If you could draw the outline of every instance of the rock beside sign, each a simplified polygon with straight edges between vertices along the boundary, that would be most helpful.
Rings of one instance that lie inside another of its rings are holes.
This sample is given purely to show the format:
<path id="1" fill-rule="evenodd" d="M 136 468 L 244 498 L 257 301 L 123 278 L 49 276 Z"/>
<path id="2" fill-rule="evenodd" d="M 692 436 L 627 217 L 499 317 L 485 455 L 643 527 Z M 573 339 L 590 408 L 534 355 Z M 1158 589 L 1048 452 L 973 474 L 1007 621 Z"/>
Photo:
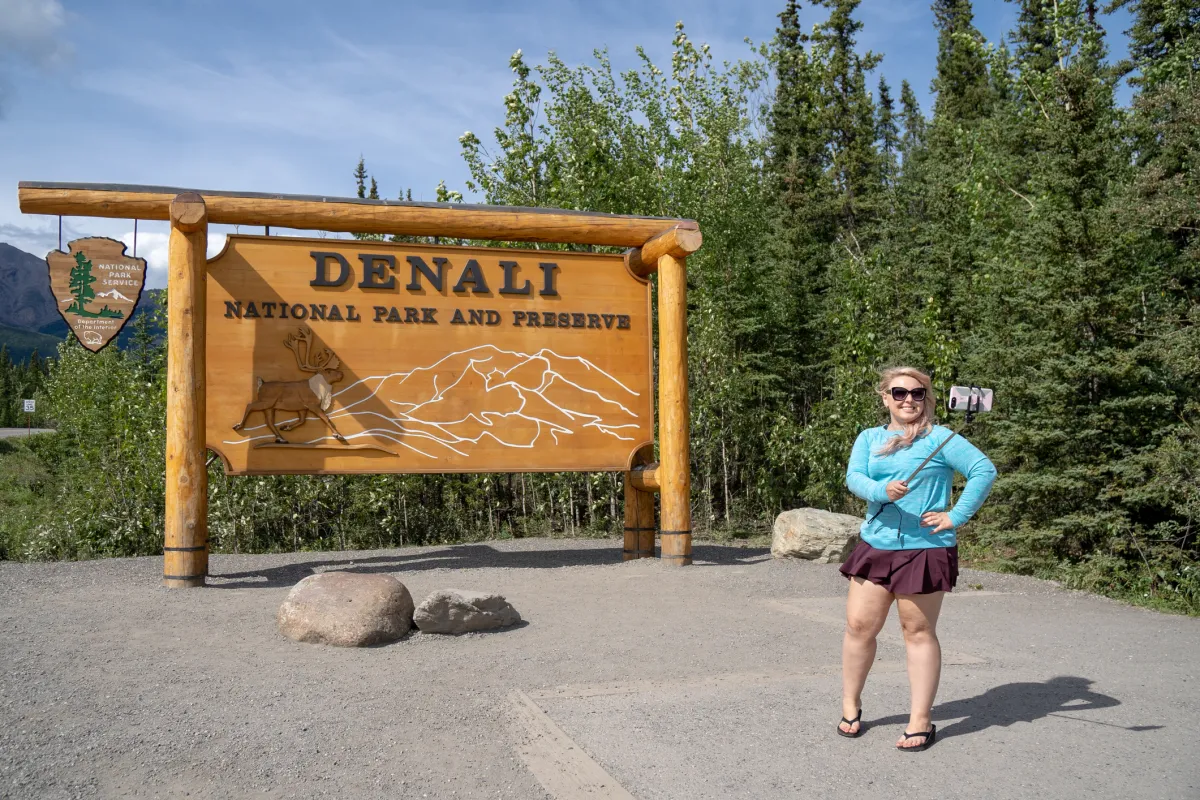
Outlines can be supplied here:
<path id="1" fill-rule="evenodd" d="M 783 512 L 775 519 L 771 554 L 777 558 L 790 557 L 812 560 L 818 563 L 842 563 L 856 546 L 862 519 L 856 516 L 835 513 L 815 508 L 802 508 Z"/>
<path id="2" fill-rule="evenodd" d="M 414 620 L 418 628 L 424 633 L 458 634 L 476 631 L 492 630 L 512 626 L 522 621 L 520 615 L 505 597 L 498 594 L 448 589 L 436 591 L 424 600 L 415 611 Z"/>
<path id="3" fill-rule="evenodd" d="M 280 632 L 296 641 L 345 647 L 365 646 L 397 641 L 412 629 L 414 604 L 408 589 L 399 581 L 387 575 L 340 572 L 317 573 L 302 580 L 291 591 L 278 611 L 277 620 Z"/>

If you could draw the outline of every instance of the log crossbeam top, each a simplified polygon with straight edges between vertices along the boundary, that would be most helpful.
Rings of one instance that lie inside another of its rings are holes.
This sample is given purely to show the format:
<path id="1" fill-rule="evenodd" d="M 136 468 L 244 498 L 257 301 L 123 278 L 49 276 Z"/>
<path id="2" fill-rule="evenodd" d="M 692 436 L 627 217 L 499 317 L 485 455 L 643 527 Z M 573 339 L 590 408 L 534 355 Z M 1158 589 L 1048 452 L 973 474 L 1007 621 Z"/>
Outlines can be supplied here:
<path id="1" fill-rule="evenodd" d="M 658 259 L 665 255 L 683 259 L 698 250 L 702 243 L 702 235 L 698 228 L 681 223 L 659 233 L 640 247 L 635 247 L 626 251 L 625 256 L 626 265 L 633 274 L 645 278 L 658 269 Z"/>
<path id="2" fill-rule="evenodd" d="M 169 220 L 171 201 L 180 194 L 193 191 L 205 201 L 209 223 L 263 226 L 355 233 L 374 233 L 490 240 L 568 243 L 640 248 L 670 231 L 693 232 L 698 246 L 699 228 L 695 221 L 670 218 L 633 216 L 581 211 L 520 207 L 199 190 L 172 187 L 106 184 L 19 182 L 18 190 L 21 212 L 54 215 Z"/>

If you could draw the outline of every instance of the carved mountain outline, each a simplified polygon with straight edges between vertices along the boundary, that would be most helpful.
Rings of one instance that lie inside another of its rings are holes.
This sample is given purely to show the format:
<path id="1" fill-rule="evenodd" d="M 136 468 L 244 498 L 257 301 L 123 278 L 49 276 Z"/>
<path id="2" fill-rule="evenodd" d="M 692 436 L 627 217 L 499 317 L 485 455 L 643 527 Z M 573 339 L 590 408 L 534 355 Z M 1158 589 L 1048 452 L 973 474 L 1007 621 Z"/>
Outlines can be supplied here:
<path id="1" fill-rule="evenodd" d="M 430 365 L 383 375 L 365 377 L 334 393 L 333 420 L 353 416 L 363 423 L 364 431 L 346 435 L 349 440 L 365 438 L 400 445 L 435 460 L 438 452 L 451 451 L 463 456 L 487 438 L 509 448 L 531 449 L 548 436 L 556 446 L 568 443 L 572 435 L 590 428 L 621 441 L 634 442 L 639 416 L 630 407 L 640 395 L 583 357 L 561 355 L 547 348 L 529 354 L 483 345 L 449 354 Z M 234 445 L 274 439 L 264 424 L 243 430 L 256 435 L 223 442 Z M 329 431 L 304 443 L 313 445 L 333 439 Z"/>

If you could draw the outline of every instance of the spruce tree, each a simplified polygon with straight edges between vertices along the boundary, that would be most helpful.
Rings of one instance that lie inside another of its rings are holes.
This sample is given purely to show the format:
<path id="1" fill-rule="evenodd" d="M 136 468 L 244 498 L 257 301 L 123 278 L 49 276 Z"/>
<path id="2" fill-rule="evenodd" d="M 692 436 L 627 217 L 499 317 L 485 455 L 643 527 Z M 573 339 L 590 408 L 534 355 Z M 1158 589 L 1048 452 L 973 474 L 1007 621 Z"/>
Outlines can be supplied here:
<path id="1" fill-rule="evenodd" d="M 1039 74 L 1046 74 L 1058 63 L 1060 38 L 1055 35 L 1055 19 L 1057 4 L 1056 0 L 1007 0 L 1019 6 L 1017 27 L 1010 35 L 1010 40 L 1017 45 L 1016 60 Z"/>
<path id="2" fill-rule="evenodd" d="M 822 67 L 804 48 L 810 39 L 799 28 L 799 2 L 789 0 L 780 18 L 773 56 L 777 83 L 769 118 L 764 164 L 771 206 L 771 232 L 765 247 L 772 279 L 778 290 L 773 296 L 773 328 L 779 335 L 773 349 L 782 360 L 780 367 L 793 400 L 789 405 L 789 417 L 802 422 L 819 389 L 822 339 L 821 304 L 828 282 L 828 255 L 836 232 L 828 172 L 828 152 L 823 114 Z"/>
<path id="3" fill-rule="evenodd" d="M 899 127 L 896 121 L 895 109 L 890 87 L 881 75 L 878 88 L 876 135 L 881 158 L 884 180 L 888 188 L 894 188 L 899 170 L 899 162 L 901 147 Z"/>
<path id="4" fill-rule="evenodd" d="M 927 123 L 911 85 L 905 79 L 901 85 L 901 118 L 904 129 L 900 144 L 900 150 L 904 164 L 908 164 L 911 159 L 916 157 L 925 143 Z"/>
<path id="5" fill-rule="evenodd" d="M 866 74 L 878 65 L 882 57 L 869 51 L 860 54 L 855 47 L 863 23 L 853 17 L 862 0 L 820 0 L 820 4 L 830 9 L 830 17 L 817 26 L 813 35 L 814 44 L 821 52 L 825 68 L 824 83 L 823 124 L 830 148 L 829 173 L 835 195 L 838 228 L 846 234 L 853 235 L 861 228 L 868 228 L 878 215 L 882 188 L 879 152 L 875 148 L 875 124 L 873 103 L 866 90 Z"/>
<path id="6" fill-rule="evenodd" d="M 986 421 L 986 438 L 1002 476 L 980 530 L 984 540 L 995 547 L 1016 549 L 1030 569 L 1080 562 L 1134 522 L 1129 510 L 1108 493 L 1123 461 L 1141 447 L 1163 420 L 1153 409 L 1166 401 L 1157 382 L 1148 383 L 1134 353 L 1143 286 L 1121 255 L 1122 221 L 1112 213 L 1113 189 L 1128 178 L 1128 162 L 1122 155 L 1114 93 L 1116 77 L 1104 60 L 1103 32 L 1089 21 L 1085 3 L 1060 0 L 1049 16 L 1024 14 L 1021 35 L 1028 42 L 1032 31 L 1057 30 L 1052 49 L 1024 47 L 1018 51 L 1013 105 L 994 127 L 991 144 L 1006 136 L 1025 143 L 1020 163 L 999 161 L 987 178 L 996 208 L 977 212 L 976 219 L 1004 220 L 1004 227 L 989 245 L 986 282 L 979 284 L 981 323 L 967 340 L 966 379 L 993 385 L 1003 402 L 1003 412 Z"/>
<path id="7" fill-rule="evenodd" d="M 11 427 L 17 411 L 17 404 L 20 400 L 15 395 L 14 365 L 9 354 L 7 343 L 0 343 L 0 427 Z"/>
<path id="8" fill-rule="evenodd" d="M 356 183 L 356 196 L 361 199 L 366 199 L 366 182 L 368 175 L 365 166 L 365 160 L 361 155 L 354 171 L 354 176 Z"/>
<path id="9" fill-rule="evenodd" d="M 1120 65 L 1123 73 L 1137 72 L 1129 77 L 1130 85 L 1149 91 L 1168 85 L 1185 86 L 1195 81 L 1200 65 L 1200 43 L 1195 33 L 1200 24 L 1200 5 L 1192 0 L 1113 0 L 1106 10 L 1111 12 L 1121 8 L 1130 8 L 1134 16 L 1134 23 L 1129 32 L 1129 58 Z"/>
<path id="10" fill-rule="evenodd" d="M 1176 0 L 1144 0 L 1113 5 L 1130 6 L 1135 15 L 1130 35 L 1130 58 L 1119 66 L 1137 90 L 1129 123 L 1138 173 L 1114 203 L 1114 215 L 1127 226 L 1122 259 L 1127 269 L 1140 279 L 1137 359 L 1170 399 L 1160 402 L 1168 420 L 1148 436 L 1137 454 L 1122 463 L 1117 484 L 1108 493 L 1128 511 L 1133 522 L 1130 542 L 1119 542 L 1113 553 L 1129 566 L 1092 560 L 1080 585 L 1121 585 L 1149 596 L 1190 597 L 1194 607 L 1200 607 L 1200 545 L 1196 533 L 1200 518 L 1200 381 L 1200 203 L 1195 190 L 1200 153 L 1200 6 Z"/>
<path id="11" fill-rule="evenodd" d="M 971 121 L 987 115 L 991 100 L 986 64 L 982 53 L 983 37 L 973 24 L 973 10 L 970 0 L 934 0 L 933 9 L 939 45 L 936 76 L 931 87 L 937 96 L 934 112 L 935 117 L 956 121 Z"/>

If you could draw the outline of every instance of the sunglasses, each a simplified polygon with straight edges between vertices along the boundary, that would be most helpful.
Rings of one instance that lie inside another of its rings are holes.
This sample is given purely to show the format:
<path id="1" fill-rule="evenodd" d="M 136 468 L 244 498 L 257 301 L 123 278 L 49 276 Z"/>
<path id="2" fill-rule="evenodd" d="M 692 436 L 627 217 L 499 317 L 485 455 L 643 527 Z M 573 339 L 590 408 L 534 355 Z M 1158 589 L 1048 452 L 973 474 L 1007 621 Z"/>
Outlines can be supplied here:
<path id="1" fill-rule="evenodd" d="M 910 390 L 902 387 L 892 387 L 889 391 L 894 402 L 901 402 L 910 396 L 914 402 L 921 402 L 925 400 L 926 396 L 926 389 L 922 387 Z"/>

